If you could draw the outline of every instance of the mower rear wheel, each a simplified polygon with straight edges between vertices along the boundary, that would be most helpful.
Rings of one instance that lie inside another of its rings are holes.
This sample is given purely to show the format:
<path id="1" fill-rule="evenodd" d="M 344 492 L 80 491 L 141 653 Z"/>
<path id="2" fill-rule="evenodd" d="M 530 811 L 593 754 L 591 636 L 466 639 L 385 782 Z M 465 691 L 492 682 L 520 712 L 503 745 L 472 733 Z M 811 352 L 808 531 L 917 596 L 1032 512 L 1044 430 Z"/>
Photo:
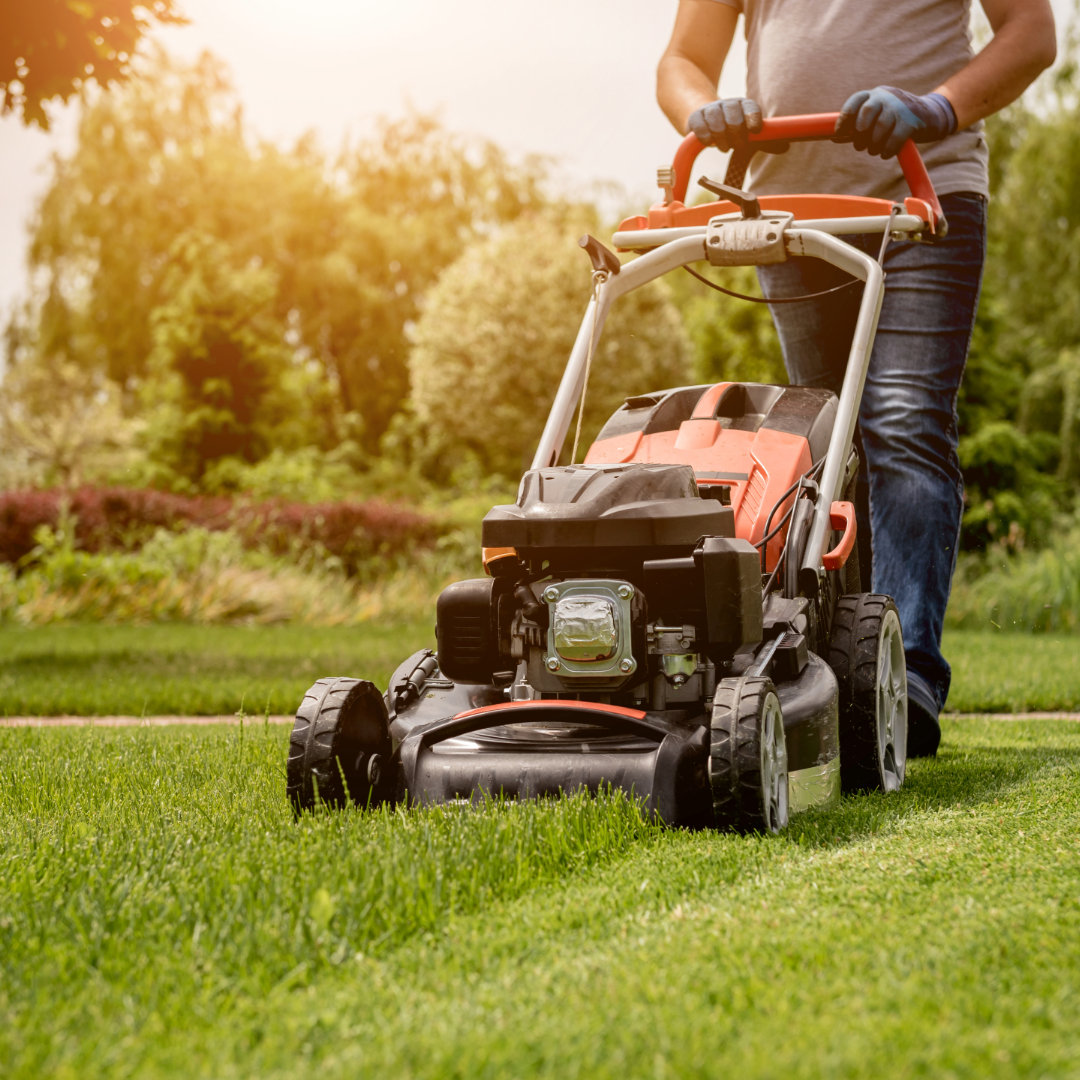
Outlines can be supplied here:
<path id="1" fill-rule="evenodd" d="M 839 689 L 839 709 L 841 784 L 844 791 L 867 790 L 896 791 L 902 786 L 906 774 L 908 705 L 906 667 L 902 632 L 897 608 L 891 597 L 875 594 L 857 594 L 838 598 L 829 645 L 828 662 L 837 678 Z"/>
<path id="2" fill-rule="evenodd" d="M 771 680 L 763 677 L 724 678 L 716 687 L 712 712 L 708 772 L 712 791 L 715 823 L 719 826 L 747 831 L 780 832 L 788 823 L 788 772 L 786 742 L 782 714 L 776 690 Z"/>
<path id="3" fill-rule="evenodd" d="M 318 680 L 306 694 L 297 713 L 289 747 L 287 765 L 287 793 L 296 813 L 313 808 L 318 800 L 332 807 L 343 808 L 349 800 L 360 806 L 375 806 L 388 798 L 393 789 L 391 762 L 392 747 L 387 709 L 381 693 L 371 682 L 345 677 Z"/>

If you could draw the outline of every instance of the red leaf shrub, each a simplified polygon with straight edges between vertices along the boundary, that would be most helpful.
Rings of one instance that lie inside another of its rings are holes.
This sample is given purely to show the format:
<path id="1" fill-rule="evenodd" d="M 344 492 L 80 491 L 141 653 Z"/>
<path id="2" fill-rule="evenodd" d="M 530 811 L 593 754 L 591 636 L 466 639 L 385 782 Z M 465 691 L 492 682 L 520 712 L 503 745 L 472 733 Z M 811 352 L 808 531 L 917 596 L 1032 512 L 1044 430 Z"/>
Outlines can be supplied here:
<path id="1" fill-rule="evenodd" d="M 34 531 L 41 525 L 57 526 L 64 500 L 76 519 L 76 543 L 86 551 L 137 548 L 159 528 L 174 530 L 192 525 L 214 530 L 236 529 L 249 547 L 265 546 L 278 555 L 318 548 L 341 559 L 348 572 L 355 573 L 365 560 L 380 554 L 400 553 L 414 546 L 432 544 L 439 531 L 434 521 L 406 507 L 376 501 L 311 504 L 276 502 L 255 503 L 223 497 L 183 496 L 147 489 L 81 487 L 75 491 L 33 490 L 0 493 L 0 560 L 15 564 L 35 548 Z"/>

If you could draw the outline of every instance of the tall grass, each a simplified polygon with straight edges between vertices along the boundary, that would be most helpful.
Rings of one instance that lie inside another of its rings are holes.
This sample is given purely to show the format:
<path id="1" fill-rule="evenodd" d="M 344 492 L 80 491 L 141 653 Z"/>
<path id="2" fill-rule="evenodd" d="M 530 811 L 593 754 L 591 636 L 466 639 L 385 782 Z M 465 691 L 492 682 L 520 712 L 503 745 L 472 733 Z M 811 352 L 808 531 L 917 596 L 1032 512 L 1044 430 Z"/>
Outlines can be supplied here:
<path id="1" fill-rule="evenodd" d="M 849 797 L 832 812 L 802 816 L 783 837 L 755 837 L 655 829 L 624 800 L 608 798 L 386 814 L 317 814 L 294 824 L 283 797 L 284 730 L 0 730 L 0 1074 L 13 1077 L 446 1077 L 685 1077 L 1074 1077 L 1080 1068 L 1079 726 L 948 722 L 939 758 L 912 763 L 903 792 Z"/>
<path id="2" fill-rule="evenodd" d="M 1026 551 L 1011 557 L 1003 556 L 993 562 L 973 561 L 961 565 L 954 585 L 947 616 L 947 625 L 956 628 L 1018 630 L 1040 633 L 1051 632 L 1074 632 L 1080 629 L 1080 530 L 1073 529 L 1042 551 Z"/>
<path id="3" fill-rule="evenodd" d="M 284 798 L 285 732 L 257 725 L 228 731 L 45 732 L 31 729 L 0 730 L 0 968 L 3 984 L 26 991 L 36 985 L 130 984 L 133 977 L 146 994 L 181 993 L 181 1011 L 201 995 L 264 994 L 297 974 L 353 960 L 358 952 L 376 955 L 419 933 L 436 930 L 454 915 L 471 913 L 603 862 L 660 834 L 625 797 L 572 797 L 541 803 L 404 811 L 315 813 L 295 822 Z M 153 957 L 153 969 L 142 970 L 139 957 Z"/>
<path id="4" fill-rule="evenodd" d="M 70 519 L 59 527 L 41 526 L 36 531 L 37 545 L 25 560 L 22 572 L 0 562 L 0 620 L 28 625 L 43 625 L 59 622 L 171 622 L 264 625 L 288 623 L 331 626 L 355 625 L 372 619 L 411 620 L 430 615 L 439 592 L 449 581 L 479 573 L 479 543 L 474 529 L 455 529 L 441 536 L 430 550 L 417 550 L 411 558 L 384 564 L 384 575 L 351 576 L 336 557 L 293 559 L 267 550 L 252 550 L 235 531 L 213 531 L 196 526 L 179 532 L 158 529 L 139 549 L 130 551 L 86 551 L 77 547 Z"/>

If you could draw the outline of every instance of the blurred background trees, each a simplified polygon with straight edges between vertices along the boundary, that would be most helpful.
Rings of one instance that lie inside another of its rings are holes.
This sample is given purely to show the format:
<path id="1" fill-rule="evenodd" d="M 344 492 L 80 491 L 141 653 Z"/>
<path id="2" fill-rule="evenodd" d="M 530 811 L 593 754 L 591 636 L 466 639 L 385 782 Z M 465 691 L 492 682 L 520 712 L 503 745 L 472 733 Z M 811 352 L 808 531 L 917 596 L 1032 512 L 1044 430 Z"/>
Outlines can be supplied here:
<path id="1" fill-rule="evenodd" d="M 542 204 L 543 162 L 512 164 L 496 146 L 458 139 L 429 118 L 407 117 L 331 160 L 309 139 L 286 151 L 254 140 L 246 130 L 238 101 L 218 63 L 207 55 L 189 67 L 157 54 L 144 78 L 102 98 L 85 110 L 74 155 L 56 162 L 54 179 L 40 206 L 29 251 L 36 293 L 9 333 L 11 355 L 62 353 L 88 370 L 100 371 L 118 384 L 133 405 L 165 385 L 174 408 L 197 407 L 195 426 L 231 425 L 220 413 L 223 385 L 195 388 L 196 367 L 186 367 L 187 398 L 162 380 L 167 353 L 185 333 L 180 305 L 203 304 L 199 333 L 219 332 L 230 318 L 236 371 L 245 370 L 246 387 L 232 386 L 235 407 L 246 410 L 245 395 L 289 395 L 294 418 L 289 438 L 201 439 L 198 464 L 171 436 L 154 428 L 151 456 L 183 477 L 197 478 L 219 457 L 255 458 L 298 441 L 329 450 L 350 439 L 365 454 L 377 453 L 381 436 L 408 396 L 408 333 L 419 315 L 424 292 L 472 240 Z M 231 315 L 210 312 L 205 304 L 228 279 L 221 303 L 241 306 Z M 258 367 L 277 389 L 249 381 Z"/>
<path id="2" fill-rule="evenodd" d="M 474 246 L 445 271 L 430 293 L 417 329 L 411 358 L 412 400 L 430 446 L 443 456 L 443 469 L 474 462 L 480 473 L 496 473 L 514 481 L 530 463 L 592 291 L 588 264 L 575 240 L 584 232 L 598 227 L 585 213 L 562 215 L 550 213 L 524 216 L 486 242 Z M 691 378 L 689 342 L 666 284 L 659 281 L 631 293 L 615 306 L 594 354 L 583 419 L 580 461 L 602 424 L 628 396 L 659 387 L 683 385 Z M 569 456 L 572 431 L 564 454 Z"/>
<path id="3" fill-rule="evenodd" d="M 158 52 L 141 59 L 141 76 L 84 102 L 77 148 L 57 161 L 31 236 L 32 294 L 7 329 L 8 370 L 0 419 L 5 486 L 102 480 L 191 492 L 248 491 L 325 499 L 343 491 L 461 489 L 493 476 L 512 483 L 530 458 L 590 290 L 588 262 L 573 242 L 582 231 L 608 235 L 595 206 L 557 196 L 546 161 L 512 159 L 493 144 L 457 137 L 428 117 L 409 115 L 331 156 L 309 137 L 287 148 L 262 142 L 248 129 L 236 92 L 213 56 L 183 65 Z M 1050 92 L 1034 105 L 1014 107 L 988 124 L 993 166 L 989 257 L 974 342 L 958 409 L 967 494 L 964 547 L 1003 554 L 1046 545 L 1069 528 L 1080 483 L 1080 115 L 1074 64 L 1064 63 Z M 720 296 L 679 274 L 618 304 L 594 365 L 585 418 L 586 440 L 627 394 L 679 383 L 725 379 L 783 381 L 782 359 L 767 309 Z M 739 291 L 755 291 L 752 271 L 731 271 L 724 280 Z M 161 18 L 176 16 L 166 4 L 152 9 Z"/>
<path id="4" fill-rule="evenodd" d="M 1073 46 L 1049 94 L 1035 108 L 1019 103 L 987 122 L 992 168 L 987 261 L 977 325 L 958 405 L 967 506 L 963 544 L 967 550 L 983 550 L 989 545 L 1010 550 L 1051 541 L 1057 515 L 1073 511 L 1080 484 L 1080 403 L 1076 348 L 1080 345 L 1080 90 Z"/>

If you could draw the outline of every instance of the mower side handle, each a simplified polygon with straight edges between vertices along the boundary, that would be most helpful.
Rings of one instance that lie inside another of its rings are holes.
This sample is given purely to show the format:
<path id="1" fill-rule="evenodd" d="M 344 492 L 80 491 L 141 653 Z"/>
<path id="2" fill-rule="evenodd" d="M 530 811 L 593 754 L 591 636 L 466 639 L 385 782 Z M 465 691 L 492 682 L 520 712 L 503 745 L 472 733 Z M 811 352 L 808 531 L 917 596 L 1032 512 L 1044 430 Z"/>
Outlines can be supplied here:
<path id="1" fill-rule="evenodd" d="M 836 135 L 835 127 L 840 114 L 836 112 L 771 118 L 764 120 L 761 132 L 748 135 L 750 144 L 801 141 L 826 141 L 843 142 L 851 139 Z M 915 143 L 909 138 L 896 156 L 913 197 L 922 200 L 933 209 L 938 227 L 944 220 L 942 209 L 927 170 Z M 675 176 L 672 191 L 673 200 L 681 203 L 685 202 L 693 165 L 701 151 L 707 147 L 691 132 L 685 137 L 676 153 L 673 166 Z"/>

